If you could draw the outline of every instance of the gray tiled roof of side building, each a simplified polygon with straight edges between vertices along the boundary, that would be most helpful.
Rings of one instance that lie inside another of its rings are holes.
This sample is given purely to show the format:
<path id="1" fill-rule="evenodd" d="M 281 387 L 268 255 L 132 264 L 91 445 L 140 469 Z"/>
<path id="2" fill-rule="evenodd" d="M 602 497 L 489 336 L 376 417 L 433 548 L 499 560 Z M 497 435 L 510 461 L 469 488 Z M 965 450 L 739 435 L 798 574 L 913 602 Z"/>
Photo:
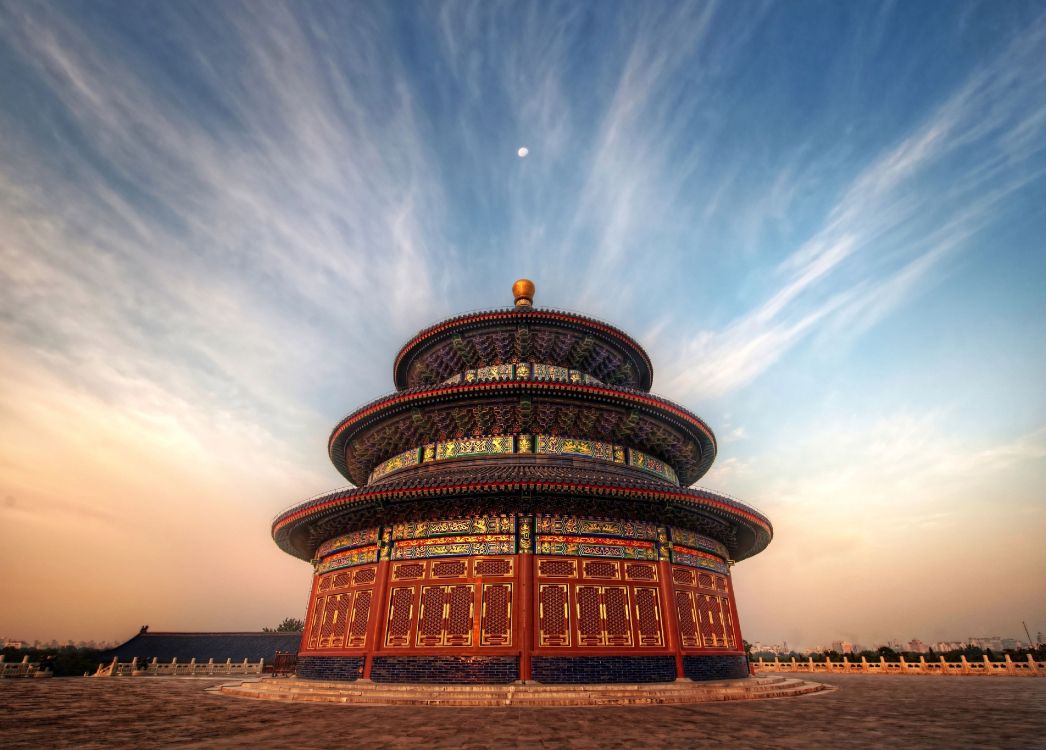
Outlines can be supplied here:
<path id="1" fill-rule="evenodd" d="M 299 632 L 285 633 L 241 632 L 145 632 L 136 635 L 124 643 L 103 653 L 106 660 L 116 656 L 121 661 L 129 661 L 136 656 L 140 660 L 150 660 L 155 657 L 162 662 L 169 662 L 174 657 L 180 662 L 187 662 L 194 658 L 199 662 L 211 659 L 223 662 L 229 659 L 236 661 L 248 660 L 254 662 L 264 658 L 268 663 L 273 660 L 277 651 L 297 653 L 303 635 Z"/>

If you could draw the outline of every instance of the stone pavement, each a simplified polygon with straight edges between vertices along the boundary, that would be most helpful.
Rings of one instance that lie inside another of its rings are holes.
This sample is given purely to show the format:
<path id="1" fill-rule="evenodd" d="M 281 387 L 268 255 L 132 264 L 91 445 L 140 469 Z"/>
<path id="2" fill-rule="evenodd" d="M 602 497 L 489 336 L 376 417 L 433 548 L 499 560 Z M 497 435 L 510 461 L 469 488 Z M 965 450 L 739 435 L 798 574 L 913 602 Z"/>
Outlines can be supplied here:
<path id="1" fill-rule="evenodd" d="M 1046 679 L 909 676 L 817 675 L 816 679 L 839 689 L 797 698 L 693 705 L 580 708 L 519 708 L 373 707 L 273 703 L 232 698 L 204 692 L 218 680 L 163 678 L 12 680 L 0 682 L 0 748 L 19 748 L 287 748 L 434 749 L 550 748 L 576 750 L 655 748 L 819 748 L 1046 748 Z"/>

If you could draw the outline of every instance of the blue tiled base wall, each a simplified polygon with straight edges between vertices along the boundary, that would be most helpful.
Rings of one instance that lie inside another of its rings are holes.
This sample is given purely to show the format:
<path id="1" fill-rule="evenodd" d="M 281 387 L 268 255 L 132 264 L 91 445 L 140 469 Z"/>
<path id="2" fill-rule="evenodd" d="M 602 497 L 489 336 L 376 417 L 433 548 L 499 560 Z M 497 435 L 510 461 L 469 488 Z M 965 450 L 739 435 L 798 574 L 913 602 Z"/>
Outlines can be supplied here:
<path id="1" fill-rule="evenodd" d="M 332 680 L 344 680 L 349 681 L 361 679 L 365 660 L 364 657 L 299 656 L 296 669 L 296 676 L 303 679 Z"/>
<path id="2" fill-rule="evenodd" d="M 685 676 L 695 681 L 737 679 L 749 677 L 749 669 L 746 657 L 739 655 L 710 655 L 708 656 L 683 656 Z"/>
<path id="3" fill-rule="evenodd" d="M 460 657 L 450 656 L 404 657 L 375 657 L 371 669 L 371 679 L 375 682 L 420 683 L 475 683 L 498 684 L 510 683 L 519 679 L 519 657 Z"/>
<path id="4" fill-rule="evenodd" d="M 627 683 L 669 682 L 676 680 L 675 657 L 669 656 L 542 657 L 533 656 L 531 669 L 533 679 L 542 683 Z"/>

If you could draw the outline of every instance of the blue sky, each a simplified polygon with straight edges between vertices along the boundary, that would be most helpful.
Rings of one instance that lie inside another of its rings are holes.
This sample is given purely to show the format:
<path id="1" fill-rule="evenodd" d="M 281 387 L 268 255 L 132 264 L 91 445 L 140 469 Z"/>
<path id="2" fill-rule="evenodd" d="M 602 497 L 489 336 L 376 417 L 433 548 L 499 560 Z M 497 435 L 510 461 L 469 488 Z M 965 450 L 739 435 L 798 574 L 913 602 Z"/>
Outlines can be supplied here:
<path id="1" fill-rule="evenodd" d="M 309 569 L 279 553 L 266 535 L 273 513 L 340 482 L 325 456 L 325 436 L 343 413 L 391 389 L 391 358 L 413 332 L 450 313 L 507 305 L 515 277 L 535 279 L 538 305 L 577 310 L 635 333 L 655 361 L 654 389 L 703 415 L 720 436 L 720 460 L 702 484 L 745 497 L 774 520 L 778 536 L 765 553 L 735 569 L 745 637 L 813 645 L 826 640 L 1017 634 L 1020 620 L 1046 630 L 1046 605 L 1029 588 L 1005 583 L 1045 572 L 1046 300 L 1046 17 L 1039 3 L 247 3 L 0 3 L 0 519 L 21 541 L 0 551 L 0 592 L 35 604 L 0 616 L 0 635 L 116 638 L 151 620 L 165 628 L 257 627 L 303 611 Z M 69 608 L 112 591 L 117 582 L 136 595 L 70 625 Z M 69 581 L 69 565 L 82 566 L 90 583 Z"/>

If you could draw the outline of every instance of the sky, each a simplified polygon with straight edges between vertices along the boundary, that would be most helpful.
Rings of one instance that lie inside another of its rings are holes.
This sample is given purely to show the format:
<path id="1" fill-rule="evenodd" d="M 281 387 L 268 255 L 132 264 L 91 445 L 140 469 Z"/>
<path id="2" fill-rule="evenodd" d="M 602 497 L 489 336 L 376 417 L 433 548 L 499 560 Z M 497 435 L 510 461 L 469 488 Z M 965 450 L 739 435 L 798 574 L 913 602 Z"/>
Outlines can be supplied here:
<path id="1" fill-rule="evenodd" d="M 0 637 L 123 640 L 148 623 L 153 630 L 255 630 L 304 613 L 312 568 L 275 548 L 270 519 L 289 505 L 345 484 L 326 458 L 326 436 L 343 415 L 392 389 L 391 360 L 413 333 L 451 314 L 510 305 L 514 279 L 534 279 L 537 305 L 578 311 L 632 332 L 655 362 L 654 391 L 700 414 L 719 436 L 719 459 L 699 484 L 743 498 L 772 519 L 776 537 L 763 553 L 733 568 L 742 628 L 747 640 L 812 646 L 833 641 L 940 640 L 1046 631 L 1046 168 L 1046 13 L 1038 2 L 411 3 L 0 2 L 0 602 Z"/>

